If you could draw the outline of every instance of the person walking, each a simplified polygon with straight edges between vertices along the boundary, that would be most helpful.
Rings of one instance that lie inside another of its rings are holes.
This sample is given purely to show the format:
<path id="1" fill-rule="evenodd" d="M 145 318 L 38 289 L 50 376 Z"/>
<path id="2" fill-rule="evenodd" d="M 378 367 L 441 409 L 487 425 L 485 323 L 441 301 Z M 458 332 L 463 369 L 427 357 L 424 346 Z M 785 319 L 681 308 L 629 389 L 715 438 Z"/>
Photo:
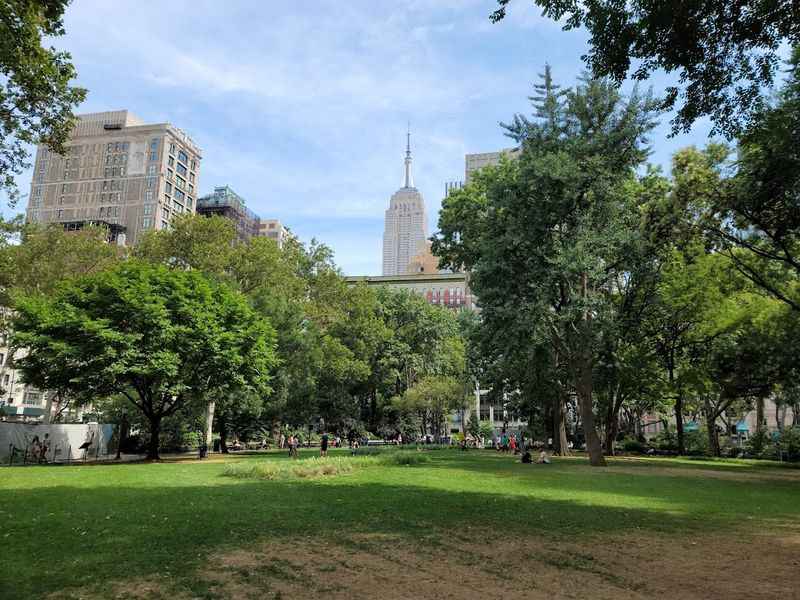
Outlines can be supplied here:
<path id="1" fill-rule="evenodd" d="M 328 445 L 329 441 L 328 434 L 324 431 L 321 437 L 320 456 L 323 457 L 327 457 Z"/>

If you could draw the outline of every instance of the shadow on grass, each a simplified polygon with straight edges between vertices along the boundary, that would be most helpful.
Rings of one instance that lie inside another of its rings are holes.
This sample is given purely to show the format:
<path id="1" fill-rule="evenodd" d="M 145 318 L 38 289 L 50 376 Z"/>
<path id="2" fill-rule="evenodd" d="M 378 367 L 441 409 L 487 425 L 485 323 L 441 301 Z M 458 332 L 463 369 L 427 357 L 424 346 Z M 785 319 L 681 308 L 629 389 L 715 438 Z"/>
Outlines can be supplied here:
<path id="1" fill-rule="evenodd" d="M 239 481 L 220 477 L 218 468 L 165 465 L 166 473 L 144 466 L 134 467 L 116 487 L 100 479 L 97 485 L 62 485 L 70 477 L 79 477 L 82 470 L 64 471 L 46 486 L 0 490 L 0 513 L 5 554 L 15 558 L 13 568 L 0 577 L 0 598 L 34 598 L 59 590 L 100 584 L 107 581 L 159 576 L 193 586 L 191 574 L 209 556 L 267 540 L 286 542 L 289 554 L 293 544 L 313 544 L 316 538 L 335 540 L 362 533 L 384 533 L 415 540 L 469 526 L 491 529 L 502 535 L 585 536 L 637 530 L 644 534 L 685 533 L 699 527 L 727 527 L 752 512 L 776 505 L 797 517 L 796 488 L 766 490 L 726 481 L 714 481 L 714 494 L 704 498 L 701 479 L 692 486 L 653 476 L 644 480 L 611 471 L 587 478 L 586 471 L 557 463 L 551 471 L 523 471 L 528 465 L 506 465 L 484 457 L 456 457 L 443 453 L 423 467 L 385 469 L 319 481 Z M 687 515 L 660 509 L 638 507 L 591 504 L 591 494 L 658 499 L 660 505 L 698 503 L 698 512 Z M 436 489 L 437 477 L 457 480 L 462 469 L 477 471 L 479 476 L 457 482 L 461 490 Z M 557 491 L 560 499 L 536 496 L 537 489 Z M 179 482 L 169 478 L 188 474 L 196 479 Z M 167 480 L 163 486 L 152 485 L 164 476 Z M 788 509 L 790 498 L 795 504 L 793 512 Z M 441 467 L 455 469 L 448 474 Z"/>

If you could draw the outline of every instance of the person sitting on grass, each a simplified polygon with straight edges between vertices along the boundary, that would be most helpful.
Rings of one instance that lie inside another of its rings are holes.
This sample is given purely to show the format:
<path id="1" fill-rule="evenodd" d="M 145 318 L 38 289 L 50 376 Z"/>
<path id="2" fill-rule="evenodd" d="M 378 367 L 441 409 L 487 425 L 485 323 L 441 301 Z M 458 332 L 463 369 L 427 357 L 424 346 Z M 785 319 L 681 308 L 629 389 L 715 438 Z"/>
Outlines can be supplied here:
<path id="1" fill-rule="evenodd" d="M 532 464 L 532 456 L 529 450 L 526 449 L 522 456 L 521 461 L 522 463 L 527 464 Z"/>
<path id="2" fill-rule="evenodd" d="M 537 461 L 537 464 L 550 464 L 551 461 L 545 448 L 541 448 L 543 449 L 540 452 L 539 457 Z"/>

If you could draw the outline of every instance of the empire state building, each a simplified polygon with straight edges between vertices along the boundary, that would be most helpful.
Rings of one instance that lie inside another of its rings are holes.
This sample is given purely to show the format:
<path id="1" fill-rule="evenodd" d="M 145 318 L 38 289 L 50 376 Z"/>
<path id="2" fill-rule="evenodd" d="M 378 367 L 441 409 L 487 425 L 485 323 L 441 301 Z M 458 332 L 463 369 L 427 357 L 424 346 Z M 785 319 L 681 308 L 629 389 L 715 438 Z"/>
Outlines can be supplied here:
<path id="1" fill-rule="evenodd" d="M 407 146 L 405 160 L 405 174 L 404 185 L 391 196 L 389 207 L 385 212 L 385 227 L 383 239 L 383 275 L 397 275 L 407 273 L 412 259 L 426 247 L 427 233 L 427 218 L 422 195 L 414 186 L 411 169 L 410 131 L 407 135 Z"/>

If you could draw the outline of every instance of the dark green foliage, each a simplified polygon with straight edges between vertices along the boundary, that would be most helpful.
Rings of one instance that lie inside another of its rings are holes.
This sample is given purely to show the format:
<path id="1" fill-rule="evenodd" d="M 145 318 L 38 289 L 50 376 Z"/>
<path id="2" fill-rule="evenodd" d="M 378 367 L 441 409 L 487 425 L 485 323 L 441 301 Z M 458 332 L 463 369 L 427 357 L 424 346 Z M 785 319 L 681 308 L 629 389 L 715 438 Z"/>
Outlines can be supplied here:
<path id="1" fill-rule="evenodd" d="M 107 271 L 66 282 L 52 297 L 22 296 L 16 299 L 13 344 L 27 353 L 16 362 L 26 381 L 42 389 L 59 389 L 85 401 L 121 394 L 149 420 L 151 439 L 148 456 L 158 459 L 159 433 L 163 419 L 202 400 L 208 393 L 238 390 L 260 394 L 268 394 L 270 374 L 275 365 L 274 332 L 269 323 L 256 315 L 242 296 L 194 271 L 171 271 L 164 267 L 129 261 Z"/>
<path id="2" fill-rule="evenodd" d="M 444 266 L 471 271 L 471 286 L 481 300 L 482 333 L 478 336 L 487 361 L 487 378 L 496 395 L 505 392 L 539 395 L 534 405 L 554 404 L 552 394 L 563 403 L 569 386 L 577 391 L 581 415 L 595 461 L 602 462 L 592 414 L 592 368 L 600 349 L 601 334 L 613 324 L 616 309 L 612 292 L 624 281 L 636 261 L 639 209 L 645 195 L 634 171 L 647 157 L 647 139 L 654 125 L 654 102 L 645 96 L 622 97 L 609 82 L 584 78 L 573 90 L 558 91 L 547 68 L 534 107 L 534 118 L 518 117 L 506 129 L 521 146 L 520 158 L 479 172 L 472 183 L 444 199 L 433 249 Z"/>
<path id="3" fill-rule="evenodd" d="M 69 84 L 77 76 L 69 54 L 42 45 L 43 39 L 64 35 L 63 13 L 70 0 L 4 0 L 0 5 L 0 190 L 7 193 L 10 205 L 14 205 L 19 195 L 13 178 L 29 166 L 27 145 L 44 144 L 54 152 L 65 153 L 65 145 L 75 120 L 72 110 L 87 96 L 84 89 Z"/>
<path id="4" fill-rule="evenodd" d="M 563 23 L 566 30 L 584 27 L 590 34 L 590 49 L 584 59 L 596 77 L 609 77 L 618 85 L 630 77 L 640 82 L 658 71 L 674 72 L 681 84 L 669 87 L 660 107 L 665 110 L 679 107 L 673 123 L 673 132 L 687 131 L 696 120 L 708 116 L 714 124 L 714 132 L 734 136 L 754 120 L 765 103 L 765 89 L 773 83 L 780 61 L 782 47 L 800 44 L 800 21 L 797 4 L 791 1 L 753 0 L 746 2 L 732 2 L 725 0 L 635 1 L 600 0 L 585 2 L 558 0 L 533 0 L 546 16 Z M 499 8 L 492 15 L 493 22 L 503 19 L 511 0 L 498 0 Z"/>

